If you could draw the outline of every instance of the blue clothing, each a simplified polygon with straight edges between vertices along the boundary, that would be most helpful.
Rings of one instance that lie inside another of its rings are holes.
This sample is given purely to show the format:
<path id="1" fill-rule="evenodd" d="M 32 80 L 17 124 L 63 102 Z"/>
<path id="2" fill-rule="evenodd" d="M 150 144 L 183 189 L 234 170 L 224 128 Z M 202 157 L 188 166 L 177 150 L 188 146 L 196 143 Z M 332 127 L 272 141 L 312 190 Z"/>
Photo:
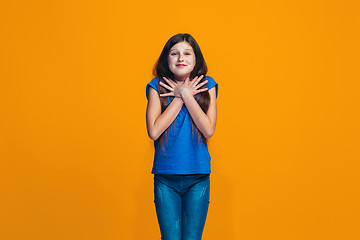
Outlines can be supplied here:
<path id="1" fill-rule="evenodd" d="M 201 240 L 203 230 L 206 220 L 209 204 L 210 182 L 209 174 L 177 175 L 155 174 L 154 177 L 154 200 L 156 211 L 161 233 L 161 239 L 166 240 L 179 240 L 184 239 Z"/>
<path id="2" fill-rule="evenodd" d="M 160 137 L 154 141 L 155 153 L 152 174 L 207 174 L 211 172 L 210 162 L 211 158 L 208 149 L 206 141 L 197 142 L 197 136 L 195 127 L 192 135 L 191 121 L 191 117 L 185 105 L 185 103 L 176 118 L 170 126 L 167 135 L 167 141 L 164 140 L 164 151 L 161 150 L 160 141 Z M 208 81 L 206 85 L 209 91 L 212 87 L 216 87 L 216 98 L 218 94 L 218 85 L 213 78 L 206 76 Z M 158 78 L 153 78 L 150 83 L 147 84 L 146 89 L 146 96 L 148 99 L 149 85 L 158 92 Z M 168 97 L 168 105 L 170 102 L 170 97 Z M 194 141 L 192 136 L 194 133 Z"/>

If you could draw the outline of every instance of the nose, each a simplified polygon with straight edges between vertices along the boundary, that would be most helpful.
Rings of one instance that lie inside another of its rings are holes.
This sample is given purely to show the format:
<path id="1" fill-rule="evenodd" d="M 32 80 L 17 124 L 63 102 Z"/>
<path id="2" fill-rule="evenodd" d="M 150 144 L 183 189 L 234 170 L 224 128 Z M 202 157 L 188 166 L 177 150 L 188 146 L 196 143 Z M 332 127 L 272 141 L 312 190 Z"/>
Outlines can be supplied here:
<path id="1" fill-rule="evenodd" d="M 178 58 L 179 62 L 182 62 L 184 59 L 182 54 L 179 54 L 179 60 Z"/>

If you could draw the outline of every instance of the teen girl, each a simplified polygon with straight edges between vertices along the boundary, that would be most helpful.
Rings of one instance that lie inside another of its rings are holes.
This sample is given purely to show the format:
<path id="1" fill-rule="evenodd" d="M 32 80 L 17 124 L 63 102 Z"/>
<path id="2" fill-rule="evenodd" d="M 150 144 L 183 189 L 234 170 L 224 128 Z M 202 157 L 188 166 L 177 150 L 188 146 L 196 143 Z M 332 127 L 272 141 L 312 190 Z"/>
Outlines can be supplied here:
<path id="1" fill-rule="evenodd" d="M 209 204 L 210 176 L 210 158 L 206 140 L 212 136 L 215 130 L 217 111 L 216 101 L 218 89 L 218 85 L 211 77 L 206 76 L 207 67 L 201 51 L 195 39 L 190 34 L 177 34 L 168 40 L 154 68 L 154 77 L 146 87 L 146 95 L 148 102 L 146 116 L 147 129 L 149 137 L 154 140 L 155 154 L 152 172 L 154 176 L 154 199 L 162 240 L 200 240 L 205 223 Z"/>

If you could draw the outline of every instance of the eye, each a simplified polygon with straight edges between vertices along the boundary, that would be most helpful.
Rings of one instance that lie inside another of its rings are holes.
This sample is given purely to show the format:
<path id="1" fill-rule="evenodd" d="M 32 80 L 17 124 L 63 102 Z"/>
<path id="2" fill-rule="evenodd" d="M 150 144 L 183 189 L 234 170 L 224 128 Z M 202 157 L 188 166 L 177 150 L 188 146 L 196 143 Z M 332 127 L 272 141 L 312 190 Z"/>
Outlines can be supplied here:
<path id="1" fill-rule="evenodd" d="M 185 55 L 191 55 L 191 53 L 185 53 Z"/>
<path id="2" fill-rule="evenodd" d="M 174 52 L 169 55 L 178 55 L 176 54 L 178 53 Z"/>

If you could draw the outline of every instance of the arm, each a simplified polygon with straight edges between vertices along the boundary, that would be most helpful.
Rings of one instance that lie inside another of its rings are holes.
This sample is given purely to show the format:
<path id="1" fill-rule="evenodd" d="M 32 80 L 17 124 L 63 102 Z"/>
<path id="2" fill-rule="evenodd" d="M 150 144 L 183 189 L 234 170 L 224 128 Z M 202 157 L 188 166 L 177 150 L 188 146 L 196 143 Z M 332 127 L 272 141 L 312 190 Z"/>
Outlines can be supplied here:
<path id="1" fill-rule="evenodd" d="M 175 97 L 173 100 L 163 113 L 161 115 L 161 106 L 160 99 L 156 90 L 149 86 L 149 98 L 147 106 L 146 114 L 146 118 L 147 128 L 148 134 L 151 139 L 154 140 L 158 139 L 163 132 L 168 128 L 175 119 L 184 104 L 182 98 Z"/>
<path id="2" fill-rule="evenodd" d="M 216 124 L 217 114 L 216 94 L 216 90 L 214 86 L 213 88 L 209 90 L 210 99 L 210 103 L 209 108 L 207 113 L 205 114 L 193 96 L 189 91 L 184 91 L 182 94 L 182 99 L 186 106 L 195 124 L 207 140 L 208 139 L 214 134 Z"/>

